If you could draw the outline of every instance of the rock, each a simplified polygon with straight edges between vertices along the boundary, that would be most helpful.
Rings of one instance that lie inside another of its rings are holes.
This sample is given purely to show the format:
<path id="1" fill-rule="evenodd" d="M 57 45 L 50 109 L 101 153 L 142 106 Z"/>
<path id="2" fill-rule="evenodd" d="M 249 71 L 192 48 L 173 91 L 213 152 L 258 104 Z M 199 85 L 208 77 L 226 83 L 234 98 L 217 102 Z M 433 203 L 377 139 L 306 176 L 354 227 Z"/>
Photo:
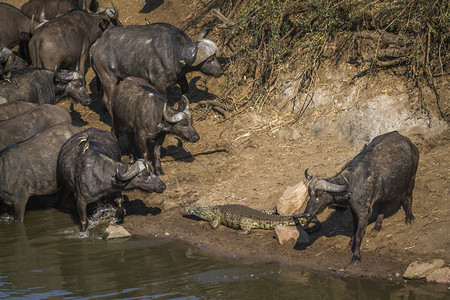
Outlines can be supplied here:
<path id="1" fill-rule="evenodd" d="M 292 239 L 294 239 L 294 244 L 301 243 L 309 243 L 310 241 L 309 235 L 300 227 L 295 226 L 291 226 L 277 225 L 275 228 L 275 232 L 277 239 L 280 244 L 281 245 L 287 242 Z"/>
<path id="2" fill-rule="evenodd" d="M 425 278 L 429 282 L 433 282 L 443 284 L 450 284 L 450 268 L 448 267 L 444 267 L 446 268 L 441 268 L 436 270 Z"/>
<path id="3" fill-rule="evenodd" d="M 278 214 L 283 215 L 290 215 L 299 210 L 304 203 L 307 197 L 308 193 L 307 188 L 303 181 L 293 186 L 289 187 L 284 191 L 277 204 L 277 210 Z"/>
<path id="4" fill-rule="evenodd" d="M 117 225 L 110 225 L 105 229 L 105 233 L 107 234 L 107 239 L 111 239 L 122 238 L 131 236 L 131 234 L 125 229 L 121 226 Z"/>
<path id="5" fill-rule="evenodd" d="M 436 259 L 431 262 L 422 262 L 416 261 L 410 264 L 406 270 L 403 276 L 404 278 L 409 279 L 418 279 L 425 278 L 436 270 L 444 266 L 445 262 L 441 259 Z"/>

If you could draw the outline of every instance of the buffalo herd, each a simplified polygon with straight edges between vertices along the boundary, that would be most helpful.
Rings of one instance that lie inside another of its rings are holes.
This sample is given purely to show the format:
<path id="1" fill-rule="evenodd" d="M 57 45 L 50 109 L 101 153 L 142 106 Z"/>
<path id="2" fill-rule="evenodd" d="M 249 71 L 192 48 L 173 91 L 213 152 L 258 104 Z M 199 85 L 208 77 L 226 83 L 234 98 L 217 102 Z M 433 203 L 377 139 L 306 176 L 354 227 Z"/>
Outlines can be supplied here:
<path id="1" fill-rule="evenodd" d="M 216 77 L 223 75 L 223 69 L 216 56 L 217 45 L 206 37 L 207 30 L 202 31 L 195 42 L 182 30 L 170 24 L 162 23 L 122 26 L 117 8 L 100 8 L 96 0 L 30 0 L 19 9 L 7 3 L 0 3 L 0 109 L 0 200 L 12 209 L 16 222 L 23 222 L 29 196 L 59 193 L 61 205 L 71 194 L 75 199 L 82 231 L 88 228 L 86 205 L 107 196 L 117 203 L 117 215 L 123 219 L 125 212 L 122 206 L 122 191 L 132 189 L 161 193 L 167 188 L 159 176 L 163 174 L 160 159 L 161 147 L 166 134 L 174 134 L 190 142 L 196 142 L 200 138 L 194 126 L 187 95 L 189 87 L 186 74 L 194 70 Z M 313 220 L 328 205 L 344 205 L 350 207 L 353 216 L 354 232 L 352 239 L 353 261 L 360 261 L 360 247 L 374 204 L 380 205 L 379 213 L 374 229 L 380 231 L 387 204 L 394 198 L 402 196 L 407 223 L 414 219 L 412 212 L 412 196 L 419 155 L 418 150 L 409 139 L 396 132 L 390 132 L 375 138 L 335 176 L 325 179 L 314 179 L 305 171 L 310 198 L 304 214 Z M 111 132 L 93 128 L 83 130 L 71 124 L 71 115 L 66 109 L 55 104 L 65 97 L 70 97 L 84 105 L 91 105 L 91 99 L 86 87 L 85 75 L 89 66 L 93 69 L 101 86 L 103 104 L 111 117 Z M 118 141 L 119 127 L 127 133 L 131 152 L 137 159 L 122 163 Z M 170 106 L 167 99 L 166 89 L 178 83 L 182 93 L 177 110 Z M 148 148 L 148 141 L 152 141 L 153 149 Z"/>

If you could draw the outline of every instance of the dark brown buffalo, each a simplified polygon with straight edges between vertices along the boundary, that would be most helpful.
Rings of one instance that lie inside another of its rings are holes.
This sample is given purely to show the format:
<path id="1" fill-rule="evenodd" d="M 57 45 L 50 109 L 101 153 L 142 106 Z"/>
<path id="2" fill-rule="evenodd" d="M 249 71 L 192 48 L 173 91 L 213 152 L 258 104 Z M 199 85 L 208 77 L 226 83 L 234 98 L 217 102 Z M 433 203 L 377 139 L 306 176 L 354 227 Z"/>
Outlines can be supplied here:
<path id="1" fill-rule="evenodd" d="M 49 70 L 33 68 L 32 67 L 11 72 L 8 76 L 8 80 L 0 81 L 0 104 L 10 102 L 19 101 L 23 101 L 41 104 L 55 104 L 65 97 L 71 97 L 76 100 L 80 101 L 84 105 L 89 105 L 91 100 L 85 86 L 82 74 L 78 72 L 71 72 L 63 70 L 55 72 Z"/>
<path id="2" fill-rule="evenodd" d="M 352 262 L 360 261 L 360 248 L 372 211 L 373 204 L 379 204 L 379 214 L 373 229 L 377 231 L 381 229 L 384 216 L 388 203 L 400 196 L 405 196 L 402 205 L 406 215 L 405 222 L 411 224 L 414 218 L 412 211 L 412 193 L 415 183 L 415 179 L 419 158 L 419 152 L 415 145 L 406 137 L 395 131 L 376 137 L 335 176 L 325 179 L 312 179 L 305 170 L 306 179 L 310 181 L 308 189 L 310 199 L 304 212 L 309 218 L 314 218 L 329 205 L 349 205 L 353 215 L 354 233 L 351 240 L 353 253 Z"/>
<path id="3" fill-rule="evenodd" d="M 57 181 L 56 174 L 58 154 L 62 145 L 72 136 L 80 130 L 76 127 L 67 123 L 62 123 L 53 126 L 26 141 L 7 148 L 0 152 L 0 198 L 6 204 L 14 208 L 14 218 L 16 222 L 23 222 L 24 218 L 26 204 L 30 196 L 39 195 L 49 195 L 57 192 Z"/>
<path id="4" fill-rule="evenodd" d="M 71 123 L 71 117 L 69 111 L 63 107 L 49 104 L 43 104 L 45 105 L 38 106 L 15 117 L 8 120 L 2 121 L 0 123 L 0 150 L 13 144 L 26 140 L 56 124 L 63 123 Z"/>
<path id="5" fill-rule="evenodd" d="M 22 5 L 21 9 L 30 19 L 34 14 L 35 18 L 41 16 L 41 12 L 44 11 L 46 20 L 52 20 L 72 10 L 77 9 L 82 9 L 86 11 L 96 12 L 98 8 L 98 4 L 96 0 L 31 0 L 23 5 Z"/>
<path id="6" fill-rule="evenodd" d="M 29 43 L 29 50 L 32 64 L 36 67 L 55 71 L 60 69 L 75 70 L 80 72 L 84 77 L 85 71 L 86 63 L 92 43 L 98 39 L 106 29 L 117 26 L 122 26 L 118 19 L 118 10 L 104 9 L 96 13 L 91 13 L 81 10 L 73 10 L 64 15 L 53 20 L 38 28 L 33 35 Z"/>
<path id="7" fill-rule="evenodd" d="M 14 101 L 16 102 L 12 102 L 1 104 L 0 105 L 0 121 L 4 121 L 15 117 L 25 112 L 37 107 L 37 104 L 21 101 Z"/>
<path id="8" fill-rule="evenodd" d="M 92 47 L 90 51 L 94 69 L 105 91 L 102 100 L 111 114 L 111 101 L 115 86 L 122 80 L 130 76 L 147 79 L 161 95 L 166 96 L 166 88 L 180 83 L 183 94 L 187 94 L 189 86 L 186 77 L 186 73 L 197 70 L 216 77 L 221 76 L 223 72 L 222 68 L 216 57 L 217 44 L 204 38 L 206 33 L 202 33 L 196 43 L 192 41 L 185 32 L 169 24 L 161 23 L 155 23 L 148 25 L 136 25 L 114 28 L 107 31 L 102 36 Z"/>
<path id="9" fill-rule="evenodd" d="M 113 195 L 119 208 L 118 213 L 119 217 L 123 219 L 124 213 L 121 203 L 122 201 L 121 190 L 140 189 L 146 192 L 155 192 L 162 193 L 166 188 L 164 184 L 151 170 L 147 162 L 141 159 L 127 163 L 122 163 L 119 145 L 109 132 L 94 128 L 89 128 L 74 135 L 63 145 L 59 154 L 57 170 L 59 185 L 63 190 L 62 203 L 72 192 L 75 197 L 81 224 L 81 231 L 86 231 L 88 224 L 86 209 L 87 204 L 100 200 L 104 196 Z"/>
<path id="10" fill-rule="evenodd" d="M 11 49 L 20 43 L 21 49 L 20 51 L 22 58 L 27 58 L 27 44 L 36 27 L 38 26 L 38 23 L 31 19 L 27 16 L 21 11 L 17 8 L 9 4 L 5 3 L 0 3 L 0 47 L 6 47 Z"/>
<path id="11" fill-rule="evenodd" d="M 113 114 L 112 123 L 113 133 L 117 139 L 120 125 L 128 132 L 129 144 L 134 145 L 134 136 L 136 136 L 137 142 L 142 156 L 145 160 L 149 160 L 149 151 L 147 147 L 147 141 L 155 141 L 154 151 L 154 163 L 155 173 L 159 175 L 163 173 L 160 161 L 160 153 L 161 147 L 167 133 L 172 133 L 191 142 L 197 142 L 200 138 L 193 125 L 193 119 L 189 107 L 189 102 L 186 96 L 183 95 L 184 108 L 178 112 L 167 106 L 167 100 L 145 79 L 133 77 L 128 77 L 117 85 L 112 102 L 112 110 Z"/>
<path id="12" fill-rule="evenodd" d="M 25 60 L 15 55 L 9 48 L 5 47 L 0 47 L 0 81 L 5 75 L 7 78 L 7 73 L 15 70 L 22 69 L 28 66 L 28 65 Z"/>

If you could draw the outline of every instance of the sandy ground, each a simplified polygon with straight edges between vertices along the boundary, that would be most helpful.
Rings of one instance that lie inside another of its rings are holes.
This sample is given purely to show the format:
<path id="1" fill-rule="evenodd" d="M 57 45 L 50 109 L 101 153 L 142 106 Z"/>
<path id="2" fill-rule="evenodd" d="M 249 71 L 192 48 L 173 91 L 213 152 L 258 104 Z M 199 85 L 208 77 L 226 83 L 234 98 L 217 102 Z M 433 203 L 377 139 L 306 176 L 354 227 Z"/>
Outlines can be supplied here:
<path id="1" fill-rule="evenodd" d="M 404 221 L 405 215 L 401 208 L 385 219 L 382 230 L 376 233 L 371 231 L 373 224 L 369 224 L 362 246 L 362 261 L 357 267 L 350 264 L 352 253 L 348 245 L 352 231 L 351 215 L 348 210 L 341 212 L 328 209 L 319 216 L 322 226 L 321 230 L 310 235 L 311 244 L 296 244 L 294 240 L 280 246 L 273 231 L 254 230 L 248 235 L 244 235 L 235 230 L 223 226 L 213 231 L 206 222 L 185 216 L 182 207 L 186 205 L 226 204 L 233 203 L 242 204 L 258 209 L 274 207 L 278 199 L 286 188 L 304 180 L 303 172 L 307 168 L 317 177 L 332 176 L 360 151 L 344 140 L 339 140 L 333 135 L 311 136 L 308 126 L 299 124 L 292 128 L 282 129 L 283 133 L 295 130 L 299 135 L 295 138 L 286 138 L 279 131 L 259 130 L 260 118 L 250 112 L 225 122 L 221 117 L 197 107 L 194 111 L 195 126 L 201 137 L 198 143 L 183 142 L 170 135 L 165 141 L 163 156 L 169 157 L 180 152 L 197 152 L 225 145 L 229 151 L 196 156 L 185 160 L 162 163 L 165 174 L 161 178 L 168 188 L 163 194 L 148 194 L 137 191 L 127 193 L 127 214 L 123 226 L 133 234 L 151 236 L 163 236 L 183 240 L 207 252 L 232 257 L 253 257 L 266 261 L 276 261 L 291 265 L 301 266 L 308 270 L 315 270 L 344 275 L 389 278 L 396 278 L 396 273 L 402 274 L 411 262 L 440 258 L 450 263 L 449 244 L 450 240 L 449 187 L 449 145 L 450 134 L 448 130 L 437 139 L 428 141 L 414 141 L 420 149 L 420 160 L 414 192 L 413 210 L 416 220 L 413 225 L 406 225 Z M 196 6 L 189 1 L 147 1 L 128 0 L 115 2 L 124 25 L 144 24 L 146 16 L 151 22 L 164 21 L 182 27 Z M 72 110 L 73 123 L 84 128 L 91 126 L 110 130 L 109 119 L 98 94 L 93 88 L 92 97 L 95 103 L 87 108 L 66 99 L 60 104 Z M 198 73 L 189 76 L 193 80 L 189 96 L 192 102 L 219 94 L 226 81 L 226 75 L 220 79 L 208 78 Z M 126 150 L 126 139 L 124 135 L 119 139 L 122 148 Z M 187 31 L 193 36 L 201 31 L 200 27 Z M 18 6 L 26 1 L 18 0 L 9 2 Z M 93 79 L 91 69 L 87 76 L 88 84 Z M 110 6 L 107 1 L 100 1 L 100 7 Z"/>

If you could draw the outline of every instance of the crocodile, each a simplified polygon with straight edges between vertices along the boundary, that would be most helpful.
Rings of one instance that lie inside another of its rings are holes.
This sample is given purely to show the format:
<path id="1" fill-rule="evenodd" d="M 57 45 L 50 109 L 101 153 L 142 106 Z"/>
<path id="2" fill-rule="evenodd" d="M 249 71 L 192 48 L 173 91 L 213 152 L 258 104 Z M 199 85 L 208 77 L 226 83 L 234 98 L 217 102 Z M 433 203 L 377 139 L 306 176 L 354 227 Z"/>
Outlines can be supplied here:
<path id="1" fill-rule="evenodd" d="M 210 226 L 214 229 L 218 228 L 221 224 L 234 229 L 242 229 L 245 234 L 249 234 L 251 229 L 265 229 L 269 230 L 273 229 L 278 225 L 286 225 L 290 226 L 301 225 L 303 226 L 308 223 L 306 218 L 303 214 L 291 215 L 293 216 L 275 215 L 269 214 L 243 205 L 235 204 L 230 204 L 226 205 L 204 206 L 188 206 L 184 207 L 184 210 L 189 213 L 206 221 L 210 221 Z"/>

